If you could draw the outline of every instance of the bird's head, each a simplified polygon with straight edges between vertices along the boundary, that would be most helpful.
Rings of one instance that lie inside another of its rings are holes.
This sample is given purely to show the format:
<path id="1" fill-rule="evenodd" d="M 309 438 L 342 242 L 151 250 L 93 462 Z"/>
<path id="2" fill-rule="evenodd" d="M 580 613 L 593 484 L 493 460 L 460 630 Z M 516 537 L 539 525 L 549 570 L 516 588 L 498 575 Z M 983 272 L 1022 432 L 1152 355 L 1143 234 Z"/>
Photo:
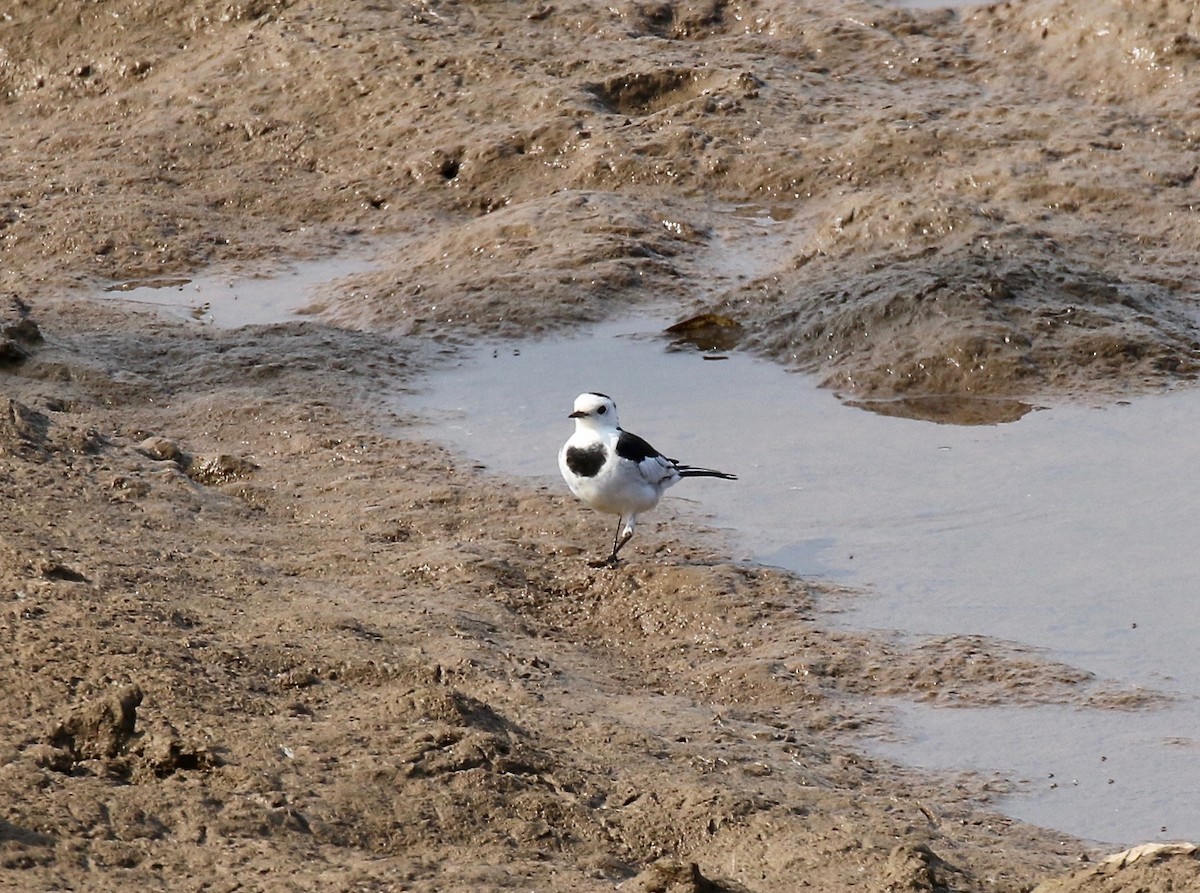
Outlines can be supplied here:
<path id="1" fill-rule="evenodd" d="M 609 396 L 598 393 L 590 392 L 579 395 L 574 402 L 573 411 L 568 417 L 576 420 L 577 427 L 582 426 L 599 430 L 614 429 L 619 426 L 615 403 Z"/>

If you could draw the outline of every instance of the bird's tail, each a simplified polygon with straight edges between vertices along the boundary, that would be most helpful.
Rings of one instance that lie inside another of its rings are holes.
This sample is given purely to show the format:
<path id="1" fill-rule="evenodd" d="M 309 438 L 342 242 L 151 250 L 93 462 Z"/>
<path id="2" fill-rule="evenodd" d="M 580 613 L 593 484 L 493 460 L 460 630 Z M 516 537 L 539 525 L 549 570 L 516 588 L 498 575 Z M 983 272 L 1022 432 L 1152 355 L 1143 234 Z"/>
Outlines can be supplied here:
<path id="1" fill-rule="evenodd" d="M 737 480 L 737 476 L 735 475 L 711 469 L 677 465 L 677 471 L 681 477 L 713 477 L 728 480 Z"/>

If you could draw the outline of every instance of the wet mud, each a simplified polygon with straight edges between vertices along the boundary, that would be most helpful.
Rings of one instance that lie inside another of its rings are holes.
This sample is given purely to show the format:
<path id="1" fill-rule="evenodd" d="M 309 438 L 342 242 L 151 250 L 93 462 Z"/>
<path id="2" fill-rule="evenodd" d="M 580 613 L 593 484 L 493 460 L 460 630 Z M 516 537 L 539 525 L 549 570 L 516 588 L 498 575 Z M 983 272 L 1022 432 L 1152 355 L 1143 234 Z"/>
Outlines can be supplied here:
<path id="1" fill-rule="evenodd" d="M 7 656 L 0 672 L 0 881 L 15 889 L 389 889 L 900 890 L 1167 890 L 1200 876 L 1186 847 L 1102 865 L 1094 846 L 998 816 L 985 780 L 926 777 L 862 756 L 853 734 L 880 721 L 871 698 L 896 696 L 953 703 L 1077 703 L 1136 710 L 1141 697 L 1012 645 L 963 636 L 909 645 L 823 628 L 820 614 L 839 593 L 778 571 L 727 562 L 716 534 L 639 531 L 639 559 L 614 572 L 588 569 L 584 545 L 604 540 L 608 521 L 579 512 L 563 492 L 500 479 L 404 432 L 403 389 L 445 351 L 482 334 L 536 336 L 656 303 L 733 320 L 739 348 L 817 373 L 848 398 L 917 405 L 986 397 L 1006 407 L 1069 394 L 1112 395 L 1191 380 L 1196 366 L 1196 22 L 1189 4 L 1017 3 L 960 10 L 913 10 L 861 3 L 378 3 L 114 0 L 101 4 L 17 0 L 0 30 L 0 383 L 0 630 Z M 378 266 L 322 293 L 303 321 L 223 331 L 92 299 L 106 287 L 331 254 L 369 247 Z"/>

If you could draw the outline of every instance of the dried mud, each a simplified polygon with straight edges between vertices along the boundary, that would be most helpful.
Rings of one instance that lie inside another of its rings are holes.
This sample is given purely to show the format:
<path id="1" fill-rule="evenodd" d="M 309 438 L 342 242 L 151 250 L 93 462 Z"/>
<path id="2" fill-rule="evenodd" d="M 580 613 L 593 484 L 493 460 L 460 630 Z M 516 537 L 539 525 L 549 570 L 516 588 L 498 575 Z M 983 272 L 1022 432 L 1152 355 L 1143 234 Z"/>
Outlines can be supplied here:
<path id="1" fill-rule="evenodd" d="M 736 320 L 742 346 L 816 372 L 855 399 L 924 401 L 1126 391 L 1188 379 L 1195 373 L 1196 23 L 1189 4 L 1017 3 L 960 12 L 833 4 L 687 2 L 555 5 L 111 0 L 95 4 L 17 0 L 0 30 L 0 250 L 0 501 L 0 630 L 7 654 L 0 673 L 0 885 L 15 889 L 245 889 L 842 890 L 1156 890 L 1200 883 L 1194 849 L 1072 868 L 1099 855 L 1083 843 L 995 815 L 986 780 L 924 777 L 863 757 L 852 736 L 879 721 L 872 699 L 901 696 L 954 704 L 1059 702 L 1134 710 L 1153 695 L 1123 691 L 1015 645 L 966 636 L 907 644 L 822 628 L 821 608 L 839 595 L 775 570 L 726 562 L 716 537 L 640 531 L 637 560 L 614 572 L 588 569 L 582 545 L 603 541 L 608 522 L 578 510 L 562 492 L 499 479 L 405 433 L 403 386 L 452 342 L 485 333 L 532 335 L 662 301 Z M 166 322 L 84 298 L 84 288 L 320 253 L 367 242 L 382 266 L 325 295 L 307 322 L 228 331 Z"/>

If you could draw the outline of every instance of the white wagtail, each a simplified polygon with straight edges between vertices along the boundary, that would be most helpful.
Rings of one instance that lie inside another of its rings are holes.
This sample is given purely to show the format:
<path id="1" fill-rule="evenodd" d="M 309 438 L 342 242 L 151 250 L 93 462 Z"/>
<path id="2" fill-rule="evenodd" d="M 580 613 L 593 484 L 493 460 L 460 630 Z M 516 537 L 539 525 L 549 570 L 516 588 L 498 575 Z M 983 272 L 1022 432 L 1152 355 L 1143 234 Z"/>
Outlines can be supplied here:
<path id="1" fill-rule="evenodd" d="M 666 489 L 685 477 L 713 477 L 736 481 L 735 475 L 709 469 L 687 466 L 664 456 L 643 439 L 620 428 L 615 403 L 609 396 L 597 393 L 584 393 L 577 397 L 569 417 L 575 420 L 575 430 L 559 452 L 559 468 L 573 494 L 593 509 L 620 516 L 611 555 L 593 566 L 614 565 L 618 562 L 618 551 L 633 535 L 638 514 L 654 508 Z"/>

